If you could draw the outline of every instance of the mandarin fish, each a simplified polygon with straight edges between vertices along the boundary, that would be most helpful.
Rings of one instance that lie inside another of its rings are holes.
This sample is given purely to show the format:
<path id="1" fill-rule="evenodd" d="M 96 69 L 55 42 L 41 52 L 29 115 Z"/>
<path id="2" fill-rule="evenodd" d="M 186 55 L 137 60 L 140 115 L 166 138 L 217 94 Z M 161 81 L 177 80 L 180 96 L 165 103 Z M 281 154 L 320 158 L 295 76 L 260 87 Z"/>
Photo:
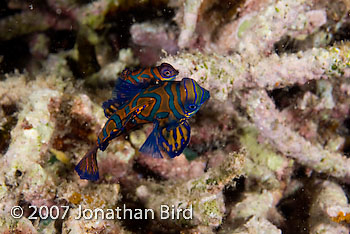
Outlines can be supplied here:
<path id="1" fill-rule="evenodd" d="M 108 101 L 109 104 L 103 105 L 105 109 L 114 104 L 115 110 L 113 113 L 106 113 L 108 119 L 98 136 L 96 143 L 78 164 L 75 168 L 81 179 L 94 180 L 98 180 L 99 176 L 96 155 L 98 149 L 104 151 L 111 140 L 131 130 L 137 126 L 148 123 L 153 123 L 154 127 L 153 130 L 139 150 L 141 153 L 149 155 L 156 158 L 163 158 L 163 155 L 173 158 L 181 154 L 189 142 L 191 129 L 187 120 L 196 113 L 204 102 L 208 100 L 210 96 L 209 91 L 203 88 L 195 81 L 189 78 L 185 78 L 180 81 L 160 81 L 154 84 L 149 85 L 142 89 L 144 83 L 128 83 L 130 89 L 125 89 L 118 86 L 125 85 L 125 82 L 117 82 L 116 89 L 118 93 L 114 92 L 114 98 Z M 119 95 L 128 98 L 117 99 L 115 95 Z"/>
<path id="2" fill-rule="evenodd" d="M 124 69 L 121 75 L 117 81 L 112 95 L 114 98 L 107 101 L 103 103 L 104 112 L 106 117 L 109 118 L 118 108 L 120 106 L 131 99 L 135 94 L 146 88 L 150 85 L 155 84 L 161 81 L 171 81 L 177 76 L 179 72 L 168 63 L 162 63 L 160 66 L 148 68 L 142 68 L 134 70 Z M 125 90 L 132 90 L 129 92 L 125 92 Z"/>

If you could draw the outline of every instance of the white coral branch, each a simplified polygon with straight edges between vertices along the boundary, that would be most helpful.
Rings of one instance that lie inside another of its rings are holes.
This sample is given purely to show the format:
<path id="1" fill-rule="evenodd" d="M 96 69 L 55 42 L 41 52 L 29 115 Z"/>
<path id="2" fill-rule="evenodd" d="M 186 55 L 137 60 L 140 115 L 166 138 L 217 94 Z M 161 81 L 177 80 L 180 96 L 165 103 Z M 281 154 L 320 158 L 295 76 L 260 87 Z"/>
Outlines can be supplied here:
<path id="1" fill-rule="evenodd" d="M 256 126 L 259 130 L 261 135 L 267 139 L 275 147 L 286 156 L 289 156 L 295 159 L 300 163 L 320 173 L 326 173 L 332 176 L 339 178 L 348 183 L 350 182 L 350 160 L 340 154 L 327 151 L 320 144 L 312 144 L 290 128 L 284 117 L 276 108 L 273 102 L 267 94 L 265 90 L 253 90 L 243 96 L 242 104 L 247 107 L 247 111 Z"/>

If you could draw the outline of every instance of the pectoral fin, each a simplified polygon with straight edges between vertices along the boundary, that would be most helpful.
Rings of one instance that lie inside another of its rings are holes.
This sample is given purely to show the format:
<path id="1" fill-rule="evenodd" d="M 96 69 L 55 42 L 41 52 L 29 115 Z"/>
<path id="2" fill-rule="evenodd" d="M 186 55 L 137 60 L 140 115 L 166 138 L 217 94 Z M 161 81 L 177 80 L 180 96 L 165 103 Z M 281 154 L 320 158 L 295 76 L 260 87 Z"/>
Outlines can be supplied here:
<path id="1" fill-rule="evenodd" d="M 190 134 L 191 130 L 189 125 L 187 121 L 183 121 L 171 126 L 166 126 L 160 129 L 159 128 L 158 143 L 159 147 L 168 154 L 170 158 L 173 158 L 181 154 L 188 144 L 190 139 Z"/>

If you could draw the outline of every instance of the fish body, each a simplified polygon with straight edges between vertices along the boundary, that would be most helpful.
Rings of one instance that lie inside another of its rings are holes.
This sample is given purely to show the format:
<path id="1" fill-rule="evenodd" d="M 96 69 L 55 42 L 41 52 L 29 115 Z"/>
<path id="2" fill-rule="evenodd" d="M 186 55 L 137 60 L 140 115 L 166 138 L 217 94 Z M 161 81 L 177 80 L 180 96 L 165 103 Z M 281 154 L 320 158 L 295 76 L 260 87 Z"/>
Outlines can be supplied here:
<path id="1" fill-rule="evenodd" d="M 122 72 L 121 77 L 123 79 L 131 83 L 139 85 L 140 84 L 148 84 L 153 82 L 151 81 L 170 81 L 174 79 L 178 74 L 179 72 L 171 65 L 167 63 L 162 63 L 160 66 L 147 68 L 142 68 L 134 70 L 126 69 Z"/>
<path id="2" fill-rule="evenodd" d="M 174 67 L 167 63 L 162 63 L 160 66 L 147 68 L 141 68 L 135 70 L 125 69 L 124 70 L 119 78 L 116 83 L 115 88 L 112 94 L 114 98 L 107 101 L 103 103 L 104 112 L 106 117 L 109 118 L 119 107 L 127 102 L 138 93 L 145 89 L 151 85 L 154 85 L 161 81 L 170 81 L 174 79 L 179 73 Z M 125 92 L 126 89 L 129 92 Z"/>
<path id="3" fill-rule="evenodd" d="M 117 84 L 118 95 L 128 97 L 122 100 L 114 98 L 108 101 L 108 104 L 103 107 L 113 109 L 105 113 L 108 119 L 98 136 L 96 143 L 93 147 L 84 157 L 76 167 L 76 170 L 82 179 L 97 180 L 99 176 L 96 158 L 96 153 L 98 149 L 104 151 L 107 147 L 110 141 L 124 133 L 128 132 L 137 126 L 148 123 L 154 123 L 154 129 L 140 149 L 140 152 L 151 155 L 156 158 L 163 158 L 162 152 L 172 158 L 180 155 L 188 144 L 190 139 L 190 127 L 188 121 L 189 118 L 198 111 L 200 107 L 210 96 L 209 92 L 200 86 L 193 80 L 189 78 L 185 78 L 180 81 L 161 81 L 148 84 L 145 89 L 144 83 L 138 83 L 128 82 L 128 80 L 121 78 Z"/>
<path id="4" fill-rule="evenodd" d="M 99 149 L 103 151 L 111 140 L 136 126 L 148 123 L 153 123 L 160 128 L 165 127 L 169 129 L 187 121 L 209 97 L 209 92 L 198 85 L 193 79 L 186 78 L 181 81 L 162 82 L 158 85 L 153 85 L 148 88 L 143 90 L 129 102 L 122 106 L 114 113 L 110 116 L 98 137 L 98 141 Z M 190 99 L 188 92 L 198 93 L 197 97 Z M 180 143 L 175 145 L 179 150 Z M 176 132 L 172 132 L 172 134 L 176 134 Z M 186 101 L 186 95 L 188 99 Z M 189 104 L 192 109 L 190 109 Z"/>

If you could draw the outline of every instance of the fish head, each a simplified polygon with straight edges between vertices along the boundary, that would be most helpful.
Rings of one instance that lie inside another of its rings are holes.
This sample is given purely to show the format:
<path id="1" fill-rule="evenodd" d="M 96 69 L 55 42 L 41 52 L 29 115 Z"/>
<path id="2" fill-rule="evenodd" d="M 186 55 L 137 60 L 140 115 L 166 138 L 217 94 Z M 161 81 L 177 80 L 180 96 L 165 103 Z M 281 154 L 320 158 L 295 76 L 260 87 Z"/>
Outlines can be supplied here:
<path id="1" fill-rule="evenodd" d="M 185 78 L 180 82 L 182 92 L 181 93 L 181 100 L 184 108 L 185 116 L 188 118 L 195 114 L 200 108 L 202 104 L 206 102 L 210 97 L 210 95 L 209 91 L 201 87 L 195 80 L 189 78 Z"/>
<path id="2" fill-rule="evenodd" d="M 161 65 L 157 67 L 158 71 L 162 78 L 162 80 L 169 80 L 173 79 L 173 77 L 177 76 L 179 74 L 178 70 L 177 70 L 171 65 L 167 63 L 162 63 Z"/>

